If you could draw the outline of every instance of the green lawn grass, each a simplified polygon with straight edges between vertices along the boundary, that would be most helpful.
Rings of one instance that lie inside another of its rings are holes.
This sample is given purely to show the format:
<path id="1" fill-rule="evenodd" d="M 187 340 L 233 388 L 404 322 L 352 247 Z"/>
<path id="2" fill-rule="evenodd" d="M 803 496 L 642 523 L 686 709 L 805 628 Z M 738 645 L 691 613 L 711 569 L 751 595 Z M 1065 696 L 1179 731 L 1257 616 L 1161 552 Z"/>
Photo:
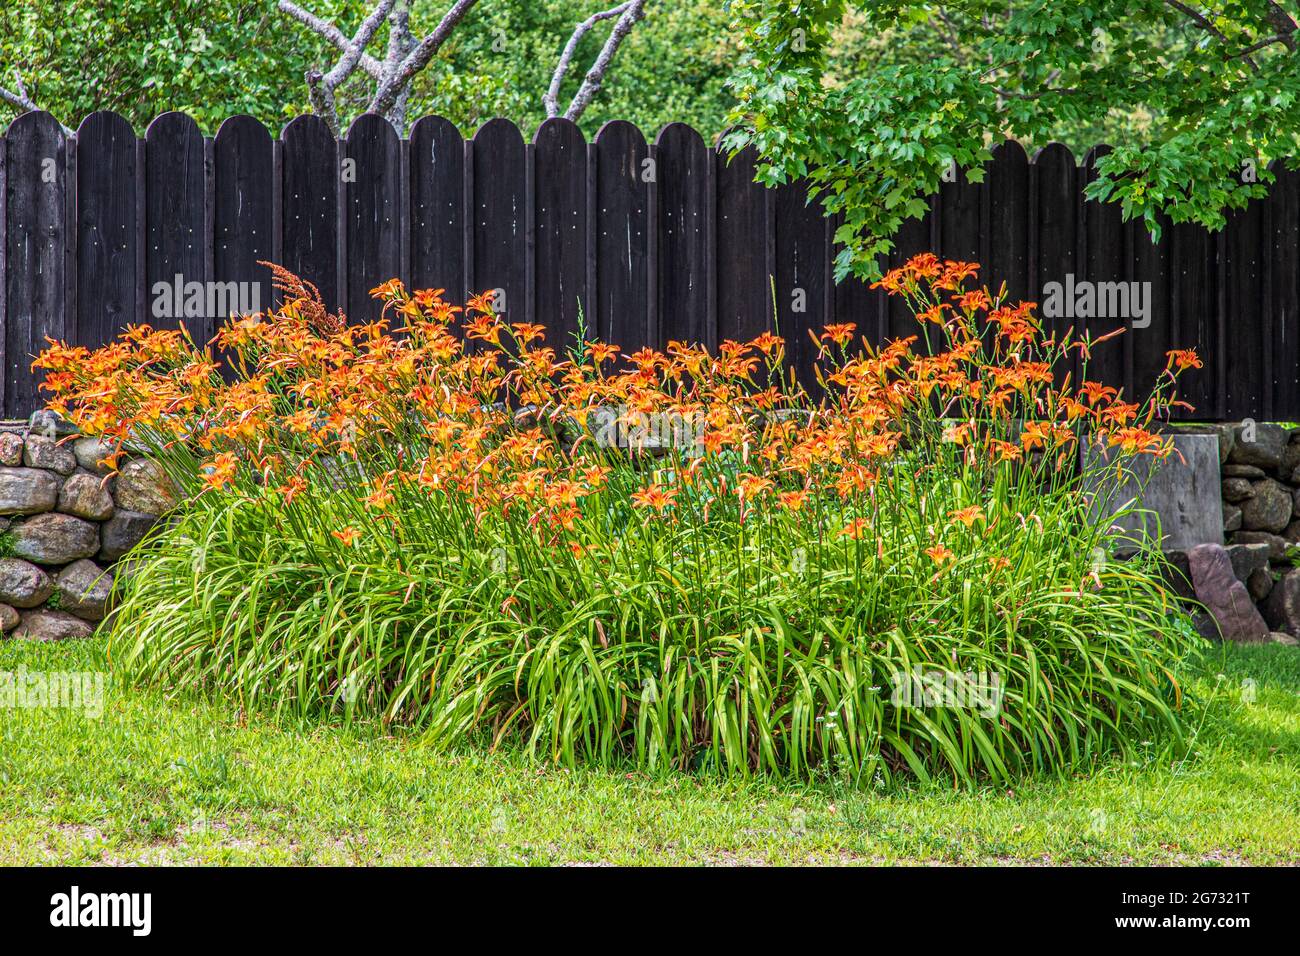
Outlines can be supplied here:
<path id="1" fill-rule="evenodd" d="M 435 754 L 414 740 L 380 736 L 374 729 L 289 728 L 239 713 L 231 704 L 109 686 L 102 718 L 61 710 L 0 709 L 0 863 L 309 864 L 434 863 L 462 864 L 811 863 L 1253 864 L 1300 863 L 1300 650 L 1270 646 L 1219 650 L 1188 690 L 1207 702 L 1194 753 L 1187 760 L 1105 765 L 1086 777 L 1028 782 L 1013 790 L 856 792 L 832 785 L 806 786 L 538 768 L 511 754 Z M 106 669 L 101 640 L 50 645 L 0 641 L 0 672 Z M 1246 679 L 1255 681 L 1255 699 L 1242 690 Z"/>

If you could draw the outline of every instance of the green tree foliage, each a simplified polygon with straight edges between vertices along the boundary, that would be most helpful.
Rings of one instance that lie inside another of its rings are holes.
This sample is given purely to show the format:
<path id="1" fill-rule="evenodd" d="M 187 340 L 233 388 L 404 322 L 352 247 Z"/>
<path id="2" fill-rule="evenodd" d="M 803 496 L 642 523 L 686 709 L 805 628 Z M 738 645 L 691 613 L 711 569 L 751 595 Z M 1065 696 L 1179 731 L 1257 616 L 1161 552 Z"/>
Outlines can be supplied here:
<path id="1" fill-rule="evenodd" d="M 311 66 L 329 66 L 339 55 L 327 42 L 278 10 L 274 0 L 71 0 L 62 4 L 0 4 L 0 86 L 14 88 L 17 69 L 30 99 L 71 127 L 95 109 L 115 109 L 141 129 L 158 113 L 173 109 L 186 111 L 209 133 L 227 116 L 248 112 L 275 128 L 293 116 L 310 111 L 304 73 Z M 558 0 L 542 4 L 519 0 L 483 0 L 462 22 L 436 60 L 416 78 L 409 111 L 411 118 L 433 112 L 449 117 L 467 134 L 494 116 L 508 116 L 529 133 L 546 117 L 542 100 L 561 52 L 576 24 L 605 5 L 603 0 Z M 731 100 L 724 87 L 738 54 L 721 0 L 655 0 L 620 49 L 600 92 L 580 122 L 589 135 L 609 119 L 630 119 L 651 135 L 667 122 L 686 121 L 710 136 L 722 130 Z M 351 35 L 371 5 L 364 0 L 303 0 L 302 6 Z M 583 39 L 562 90 L 570 97 L 611 29 L 604 23 Z M 411 27 L 419 36 L 433 28 L 449 6 L 448 0 L 416 0 Z M 365 77 L 359 74 L 338 92 L 348 122 L 366 106 Z M 0 99 L 0 123 L 6 123 L 23 110 Z M 383 51 L 387 26 L 381 27 L 372 48 Z"/>
<path id="2" fill-rule="evenodd" d="M 210 132 L 227 116 L 248 112 L 273 125 L 307 108 L 301 64 L 323 53 L 323 43 L 285 19 L 267 0 L 69 0 L 63 3 L 6 3 L 0 6 L 0 86 L 13 89 L 18 74 L 30 100 L 73 128 L 90 112 L 106 109 L 122 113 L 140 130 L 158 113 L 183 109 Z M 0 122 L 6 123 L 23 110 L 0 99 Z"/>
<path id="3" fill-rule="evenodd" d="M 836 238 L 846 245 L 836 264 L 837 276 L 876 274 L 877 260 L 904 219 L 922 215 L 945 170 L 955 163 L 975 182 L 993 143 L 1008 135 L 1035 144 L 1063 135 L 1116 135 L 1113 152 L 1101 159 L 1089 197 L 1120 203 L 1126 218 L 1141 217 L 1154 236 L 1159 236 L 1159 215 L 1219 229 L 1227 209 L 1241 208 L 1272 181 L 1268 160 L 1300 154 L 1300 61 L 1295 2 L 1240 0 L 1190 5 L 1177 0 L 1089 0 L 1067 3 L 967 0 L 939 4 L 904 0 L 804 0 L 800 3 L 736 0 L 729 6 L 745 46 L 745 60 L 733 79 L 740 128 L 727 139 L 730 146 L 755 145 L 765 158 L 759 177 L 770 184 L 807 175 L 827 212 L 845 216 Z M 846 15 L 859 40 L 845 43 Z"/>

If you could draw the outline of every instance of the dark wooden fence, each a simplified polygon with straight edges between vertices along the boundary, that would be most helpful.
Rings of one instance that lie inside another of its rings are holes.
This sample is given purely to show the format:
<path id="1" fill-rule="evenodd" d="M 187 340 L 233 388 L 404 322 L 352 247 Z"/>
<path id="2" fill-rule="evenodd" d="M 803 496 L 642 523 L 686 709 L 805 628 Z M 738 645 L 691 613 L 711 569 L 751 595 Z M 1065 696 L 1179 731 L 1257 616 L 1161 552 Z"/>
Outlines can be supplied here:
<path id="1" fill-rule="evenodd" d="M 280 262 L 318 284 L 328 302 L 359 322 L 377 312 L 368 290 L 395 275 L 414 287 L 442 287 L 456 300 L 475 290 L 503 289 L 510 319 L 544 323 L 553 344 L 567 340 L 583 314 L 590 332 L 628 349 L 678 338 L 713 344 L 779 326 L 797 369 L 807 370 L 813 354 L 806 330 L 846 320 L 877 341 L 914 329 L 900 304 L 856 280 L 832 283 L 833 228 L 797 184 L 769 190 L 754 184 L 751 155 L 728 161 L 687 125 L 669 124 L 651 143 L 629 122 L 609 122 L 589 144 L 572 122 L 548 120 L 529 143 L 509 121 L 492 120 L 467 141 L 445 118 L 423 117 L 403 141 L 381 117 L 362 116 L 338 142 L 317 117 L 295 118 L 277 138 L 252 117 L 234 116 L 209 138 L 183 113 L 155 118 L 141 138 L 125 119 L 104 111 L 89 116 L 71 137 L 47 113 L 25 113 L 0 137 L 0 372 L 5 416 L 25 416 L 40 400 L 29 360 L 48 336 L 95 347 L 130 323 L 175 324 L 154 314 L 156 282 L 259 283 L 265 305 L 271 289 L 260 259 Z M 1164 367 L 1167 348 L 1195 346 L 1207 362 L 1185 382 L 1197 419 L 1300 419 L 1300 175 L 1280 168 L 1268 198 L 1233 216 L 1222 233 L 1177 225 L 1155 246 L 1139 223 L 1122 223 L 1117 206 L 1084 202 L 1081 195 L 1101 146 L 1078 162 L 1066 147 L 1052 144 L 1030 159 L 1018 144 L 998 146 L 983 183 L 946 182 L 926 218 L 901 230 L 895 262 L 921 250 L 980 263 L 990 283 L 1006 282 L 1013 296 L 1042 302 L 1046 283 L 1066 280 L 1151 282 L 1151 320 L 1096 357 L 1090 374 L 1140 394 Z M 209 316 L 184 320 L 197 337 L 211 335 Z M 1099 332 L 1115 327 L 1116 320 L 1092 320 Z"/>

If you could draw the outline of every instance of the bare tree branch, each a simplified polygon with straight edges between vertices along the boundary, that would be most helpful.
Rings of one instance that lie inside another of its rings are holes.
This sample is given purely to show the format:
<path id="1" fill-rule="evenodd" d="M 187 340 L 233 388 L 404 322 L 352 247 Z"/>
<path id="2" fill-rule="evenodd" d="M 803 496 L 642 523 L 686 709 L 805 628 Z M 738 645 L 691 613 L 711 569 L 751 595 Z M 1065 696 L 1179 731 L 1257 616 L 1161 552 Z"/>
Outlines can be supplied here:
<path id="1" fill-rule="evenodd" d="M 1249 56 L 1251 54 L 1276 43 L 1282 43 L 1290 49 L 1294 49 L 1294 41 L 1290 41 L 1290 34 L 1279 34 L 1263 39 L 1243 50 L 1227 57 L 1228 59 L 1232 59 Z"/>
<path id="2" fill-rule="evenodd" d="M 19 109 L 29 111 L 36 111 L 38 108 L 31 100 L 20 92 L 11 91 L 4 87 L 0 87 L 0 99 L 2 99 Z"/>
<path id="3" fill-rule="evenodd" d="M 30 111 L 38 111 L 39 107 L 29 98 L 19 70 L 15 66 L 13 73 L 16 91 L 12 91 L 0 86 L 0 97 L 19 109 Z"/>
<path id="4" fill-rule="evenodd" d="M 645 0 L 631 0 L 617 22 L 591 69 L 587 72 L 581 85 L 565 113 L 565 118 L 576 122 L 600 88 L 605 74 L 618 48 L 636 23 L 643 17 Z"/>
<path id="5" fill-rule="evenodd" d="M 29 96 L 19 70 L 15 66 L 13 73 L 16 89 L 12 91 L 4 87 L 0 87 L 0 99 L 23 111 L 36 112 L 41 111 L 41 107 L 32 100 Z M 60 127 L 66 136 L 71 134 L 72 130 L 60 122 Z"/>
<path id="6" fill-rule="evenodd" d="M 1283 43 L 1289 51 L 1294 52 L 1297 47 L 1293 35 L 1297 29 L 1297 24 L 1287 12 L 1276 3 L 1269 0 L 1268 7 L 1268 13 L 1269 21 L 1278 32 L 1276 39 Z"/>
<path id="7" fill-rule="evenodd" d="M 392 108 L 398 95 L 408 86 L 413 76 L 424 68 L 443 45 L 455 27 L 475 4 L 477 0 L 457 0 L 435 29 L 418 44 L 401 62 L 394 73 L 388 75 L 381 81 L 369 107 L 369 111 L 387 115 Z"/>
<path id="8" fill-rule="evenodd" d="M 561 55 L 547 92 L 542 99 L 548 117 L 559 116 L 559 107 L 558 100 L 563 79 L 567 73 L 578 45 L 582 39 L 598 22 L 622 15 L 631 6 L 632 0 L 627 1 L 613 8 L 593 14 L 575 28 Z"/>
<path id="9" fill-rule="evenodd" d="M 395 0 L 379 0 L 378 5 L 362 23 L 348 45 L 339 61 L 331 71 L 326 75 L 325 80 L 332 90 L 346 80 L 356 68 L 358 61 L 381 23 L 387 19 Z"/>
<path id="10" fill-rule="evenodd" d="M 306 71 L 304 76 L 313 113 L 324 120 L 333 135 L 337 138 L 340 132 L 340 125 L 335 101 L 332 91 L 327 88 L 324 82 L 324 75 L 320 70 L 313 68 Z"/>
<path id="11" fill-rule="evenodd" d="M 427 67 L 478 0 L 455 0 L 433 31 L 416 42 L 410 28 L 411 0 L 378 0 L 351 38 L 335 25 L 298 5 L 294 0 L 277 0 L 277 8 L 326 40 L 340 52 L 339 60 L 329 69 L 313 68 L 304 73 L 313 112 L 323 118 L 336 137 L 342 134 L 335 92 L 359 67 L 376 82 L 367 110 L 386 117 L 401 133 L 405 133 L 407 106 L 414 76 Z M 582 38 L 601 21 L 619 18 L 563 115 L 576 122 L 598 91 L 615 54 L 628 33 L 643 16 L 644 0 L 626 0 L 611 8 L 593 14 L 577 26 L 564 49 L 543 101 L 548 117 L 560 115 L 559 93 Z M 388 22 L 387 50 L 382 60 L 366 52 L 381 24 Z"/>
<path id="12" fill-rule="evenodd" d="M 328 41 L 341 51 L 345 51 L 351 42 L 337 27 L 309 12 L 289 0 L 279 0 L 277 5 L 280 10 L 298 21 Z M 381 68 L 379 62 L 368 54 L 363 54 L 360 60 L 360 65 L 366 72 L 377 80 L 381 77 Z"/>
<path id="13" fill-rule="evenodd" d="M 414 45 L 409 23 L 410 9 L 408 0 L 403 0 L 394 9 L 390 17 L 389 38 L 387 54 L 383 66 L 383 76 L 393 76 Z M 389 118 L 394 124 L 400 135 L 406 134 L 407 106 L 412 85 L 408 82 L 402 88 L 395 100 Z"/>
<path id="14" fill-rule="evenodd" d="M 340 136 L 340 123 L 334 91 L 353 74 L 359 65 L 379 81 L 381 75 L 378 62 L 365 54 L 365 49 L 381 23 L 387 19 L 395 0 L 381 0 L 364 20 L 353 37 L 349 39 L 333 25 L 317 17 L 288 0 L 278 0 L 278 9 L 306 25 L 340 49 L 342 54 L 336 64 L 325 74 L 315 67 L 307 71 L 305 76 L 313 111 L 324 119 L 335 136 Z"/>

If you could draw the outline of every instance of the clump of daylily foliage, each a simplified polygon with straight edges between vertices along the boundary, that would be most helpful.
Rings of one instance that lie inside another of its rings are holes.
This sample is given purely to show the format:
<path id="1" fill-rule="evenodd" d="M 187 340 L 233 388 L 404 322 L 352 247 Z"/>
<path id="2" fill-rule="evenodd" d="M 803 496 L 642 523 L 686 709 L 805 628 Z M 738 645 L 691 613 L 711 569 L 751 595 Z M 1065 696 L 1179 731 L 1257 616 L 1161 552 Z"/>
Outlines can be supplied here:
<path id="1" fill-rule="evenodd" d="M 1182 739 L 1185 707 L 1176 677 L 1192 645 L 1148 556 L 1109 561 L 1111 527 L 1090 491 L 1137 458 L 1171 453 L 1158 425 L 1173 403 L 1176 373 L 1199 362 L 1192 352 L 1174 352 L 1155 394 L 1140 404 L 1086 378 L 1076 389 L 1063 371 L 1101 340 L 1045 336 L 1030 306 L 972 287 L 977 267 L 922 255 L 880 283 L 909 302 L 919 321 L 918 335 L 873 348 L 842 323 L 820 333 L 816 399 L 786 371 L 784 340 L 773 332 L 711 352 L 682 341 L 625 355 L 617 345 L 581 339 L 547 344 L 541 326 L 509 322 L 482 296 L 461 310 L 435 290 L 409 293 L 395 279 L 375 289 L 383 319 L 358 326 L 328 312 L 313 287 L 277 269 L 283 305 L 268 314 L 232 319 L 206 348 L 179 332 L 136 328 L 98 351 L 54 345 L 39 358 L 55 408 L 87 432 L 149 450 L 183 490 L 186 503 L 134 559 L 110 625 L 112 658 L 137 680 L 232 695 L 245 705 L 305 716 L 369 717 L 422 731 L 431 742 L 520 746 L 548 761 L 738 773 L 825 774 L 878 785 L 902 777 L 1005 780 Z"/>

